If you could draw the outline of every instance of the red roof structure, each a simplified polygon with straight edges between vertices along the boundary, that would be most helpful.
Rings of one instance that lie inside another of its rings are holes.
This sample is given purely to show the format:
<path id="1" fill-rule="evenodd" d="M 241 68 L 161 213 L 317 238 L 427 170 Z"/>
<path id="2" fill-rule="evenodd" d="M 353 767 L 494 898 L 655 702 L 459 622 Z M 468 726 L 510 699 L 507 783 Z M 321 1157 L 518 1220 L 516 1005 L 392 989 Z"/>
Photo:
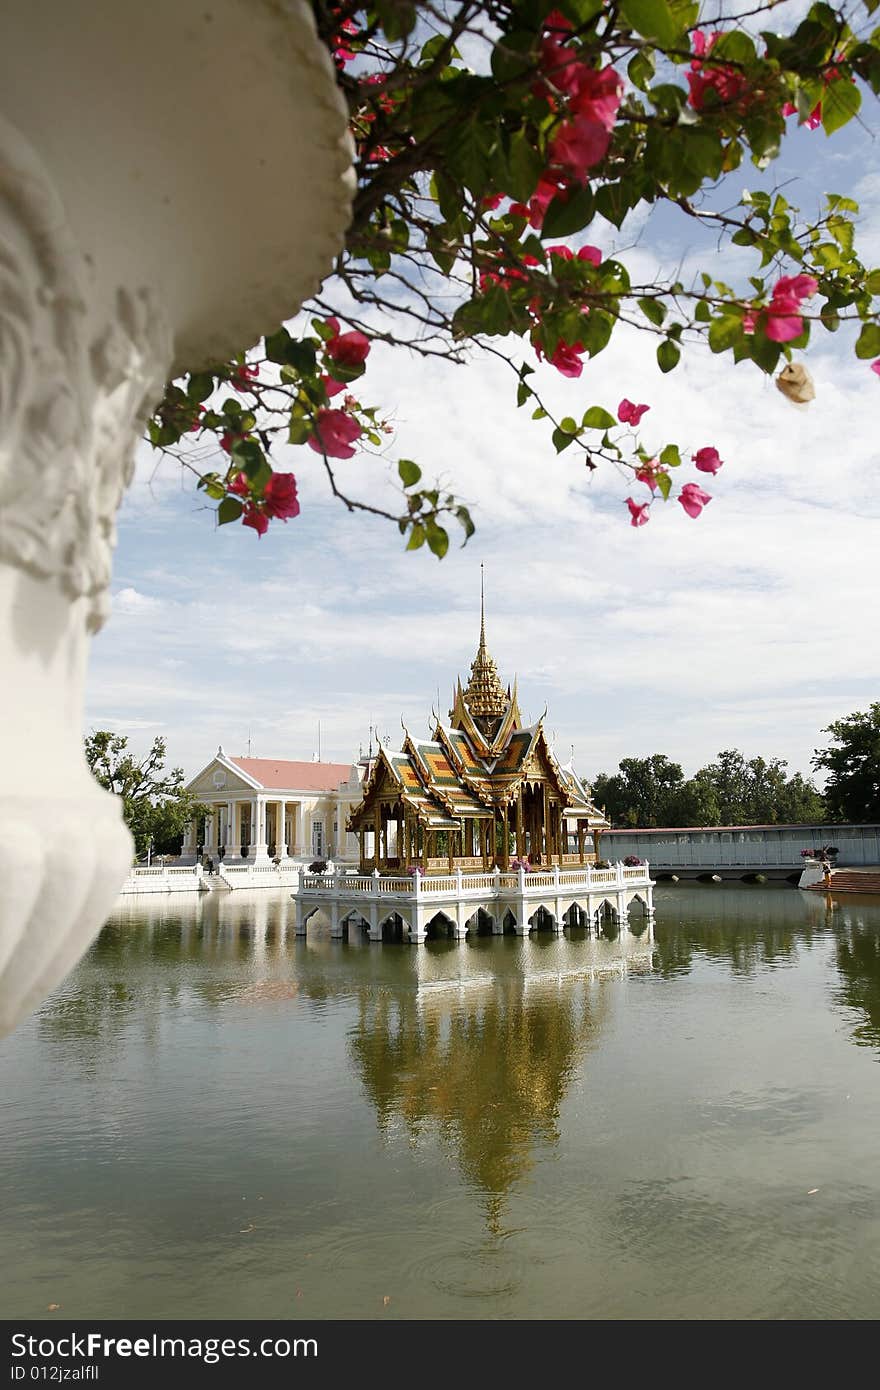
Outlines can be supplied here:
<path id="1" fill-rule="evenodd" d="M 341 783 L 349 781 L 352 764 L 279 760 L 263 758 L 232 757 L 228 760 L 260 784 L 263 788 L 277 790 L 325 792 L 335 791 Z"/>

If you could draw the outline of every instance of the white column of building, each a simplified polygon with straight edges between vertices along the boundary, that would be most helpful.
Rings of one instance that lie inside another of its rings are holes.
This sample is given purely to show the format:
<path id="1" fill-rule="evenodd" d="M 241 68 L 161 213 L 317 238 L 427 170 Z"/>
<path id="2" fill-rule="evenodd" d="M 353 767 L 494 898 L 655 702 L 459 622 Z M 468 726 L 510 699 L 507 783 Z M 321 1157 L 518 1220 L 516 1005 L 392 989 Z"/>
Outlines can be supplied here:
<path id="1" fill-rule="evenodd" d="M 266 801 L 257 797 L 256 804 L 255 834 L 251 857 L 256 862 L 268 862 L 268 847 L 266 837 Z"/>
<path id="2" fill-rule="evenodd" d="M 223 841 L 226 853 L 225 856 L 228 859 L 239 854 L 238 847 L 235 842 L 234 831 L 234 803 L 229 800 L 226 804 L 225 823 Z"/>
<path id="3" fill-rule="evenodd" d="M 276 840 L 275 855 L 283 859 L 287 856 L 286 827 L 285 823 L 286 803 L 283 799 L 277 803 L 276 814 Z"/>

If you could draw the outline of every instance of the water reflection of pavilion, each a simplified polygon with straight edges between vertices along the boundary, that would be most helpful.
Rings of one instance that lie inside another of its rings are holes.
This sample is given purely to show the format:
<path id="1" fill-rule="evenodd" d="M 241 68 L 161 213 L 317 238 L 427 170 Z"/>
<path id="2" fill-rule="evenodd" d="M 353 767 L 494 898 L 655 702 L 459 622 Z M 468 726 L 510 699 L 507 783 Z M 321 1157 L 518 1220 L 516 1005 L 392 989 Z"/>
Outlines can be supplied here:
<path id="1" fill-rule="evenodd" d="M 577 943 L 577 961 L 553 939 L 520 943 L 492 941 L 466 954 L 446 949 L 402 954 L 402 971 L 379 988 L 365 981 L 356 991 L 358 1018 L 348 1046 L 382 1131 L 390 1136 L 401 1129 L 415 1145 L 435 1137 L 453 1153 L 466 1179 L 483 1195 L 489 1226 L 498 1228 L 506 1195 L 533 1165 L 540 1151 L 557 1143 L 560 1107 L 581 1063 L 597 1042 L 608 1012 L 610 996 L 601 980 L 652 969 L 652 943 L 624 931 L 613 940 L 598 938 Z M 305 946 L 297 961 L 302 992 L 333 993 L 333 982 L 347 989 L 337 943 L 316 941 Z M 377 954 L 363 947 L 354 949 L 376 962 Z"/>

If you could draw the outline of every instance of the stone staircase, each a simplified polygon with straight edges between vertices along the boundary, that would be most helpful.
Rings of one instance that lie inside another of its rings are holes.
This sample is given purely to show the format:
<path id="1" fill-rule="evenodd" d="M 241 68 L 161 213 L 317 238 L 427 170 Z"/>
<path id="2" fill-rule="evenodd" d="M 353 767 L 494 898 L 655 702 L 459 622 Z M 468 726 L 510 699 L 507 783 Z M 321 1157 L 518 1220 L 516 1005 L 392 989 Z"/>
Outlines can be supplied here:
<path id="1" fill-rule="evenodd" d="M 834 893 L 856 893 L 880 896 L 880 866 L 874 868 L 864 869 L 841 869 L 832 871 L 830 891 Z M 822 882 L 810 886 L 807 891 L 826 891 Z"/>

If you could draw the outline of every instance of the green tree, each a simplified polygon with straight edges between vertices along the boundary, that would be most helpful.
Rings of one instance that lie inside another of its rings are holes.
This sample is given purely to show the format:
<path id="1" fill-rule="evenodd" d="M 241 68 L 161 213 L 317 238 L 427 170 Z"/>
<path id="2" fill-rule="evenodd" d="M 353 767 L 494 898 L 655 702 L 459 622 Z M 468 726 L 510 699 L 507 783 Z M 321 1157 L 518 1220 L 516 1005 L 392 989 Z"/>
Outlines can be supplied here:
<path id="1" fill-rule="evenodd" d="M 139 761 L 128 749 L 128 738 L 109 731 L 95 731 L 85 738 L 84 747 L 87 763 L 100 784 L 121 798 L 124 818 L 132 834 L 137 855 L 145 854 L 152 845 L 153 852 L 166 853 L 176 852 L 181 834 L 198 813 L 198 801 L 185 787 L 182 768 L 165 769 L 166 745 L 162 738 L 156 737 L 147 755 Z"/>
<path id="2" fill-rule="evenodd" d="M 692 779 L 684 780 L 681 766 L 661 754 L 621 760 L 618 775 L 599 774 L 592 785 L 597 805 L 604 805 L 613 823 L 622 826 L 656 827 L 743 824 L 816 823 L 824 818 L 824 803 L 816 788 L 799 774 L 787 778 L 785 760 L 756 757 L 748 761 L 739 749 L 721 750 L 715 761 L 698 770 Z"/>
<path id="3" fill-rule="evenodd" d="M 671 372 L 690 350 L 702 349 L 776 378 L 787 395 L 804 367 L 793 360 L 816 336 L 848 324 L 847 345 L 865 365 L 880 354 L 880 271 L 862 264 L 855 246 L 859 207 L 845 188 L 800 211 L 790 180 L 783 191 L 760 181 L 797 125 L 819 125 L 832 137 L 880 90 L 880 36 L 873 1 L 778 8 L 778 0 L 758 0 L 745 11 L 731 0 L 481 0 L 312 0 L 319 34 L 334 56 L 356 155 L 353 216 L 334 269 L 293 332 L 282 326 L 229 361 L 199 365 L 169 385 L 148 427 L 152 445 L 180 456 L 218 507 L 218 523 L 239 521 L 259 532 L 300 512 L 294 474 L 273 472 L 272 459 L 289 445 L 306 446 L 299 458 L 324 469 L 331 492 L 345 504 L 395 521 L 409 548 L 447 553 L 450 524 L 472 534 L 471 514 L 443 484 L 425 480 L 417 462 L 398 459 L 399 496 L 386 505 L 367 487 L 358 495 L 336 463 L 363 450 L 384 457 L 393 428 L 360 392 L 373 340 L 462 364 L 481 348 L 510 365 L 512 394 L 548 434 L 547 447 L 591 468 L 613 467 L 640 486 L 629 500 L 632 525 L 642 526 L 671 495 L 695 516 L 709 498 L 702 486 L 723 462 L 710 444 L 686 459 L 679 444 L 639 434 L 639 420 L 650 403 L 584 402 L 575 387 L 568 415 L 538 394 L 533 364 L 542 358 L 571 379 L 611 344 L 623 323 L 650 336 L 661 372 Z M 658 223 L 665 243 L 677 224 L 698 267 L 645 274 L 626 249 L 603 257 L 593 224 L 621 225 L 635 211 Z"/>
<path id="4" fill-rule="evenodd" d="M 614 824 L 649 828 L 674 823 L 670 818 L 676 800 L 685 785 L 681 765 L 671 762 L 664 754 L 655 754 L 644 758 L 626 758 L 621 760 L 618 774 L 610 776 L 599 774 L 593 782 L 593 794 L 597 805 L 605 805 L 606 813 Z"/>
<path id="5" fill-rule="evenodd" d="M 831 735 L 833 742 L 828 746 L 815 752 L 811 765 L 817 770 L 827 772 L 825 799 L 830 819 L 843 822 L 866 823 L 880 822 L 880 702 L 873 702 L 867 712 L 855 712 L 829 725 L 821 731 Z"/>

